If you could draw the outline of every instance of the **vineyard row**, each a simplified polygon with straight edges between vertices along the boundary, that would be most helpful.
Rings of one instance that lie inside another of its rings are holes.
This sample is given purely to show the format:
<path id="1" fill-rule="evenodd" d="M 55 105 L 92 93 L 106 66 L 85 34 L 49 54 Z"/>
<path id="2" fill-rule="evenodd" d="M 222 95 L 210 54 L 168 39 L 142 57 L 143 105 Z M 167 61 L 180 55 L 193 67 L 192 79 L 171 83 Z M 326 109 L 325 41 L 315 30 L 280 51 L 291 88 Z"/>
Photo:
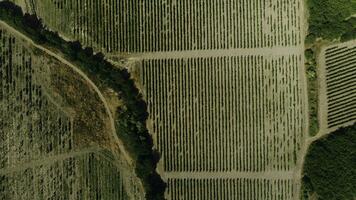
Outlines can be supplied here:
<path id="1" fill-rule="evenodd" d="M 256 56 L 181 59 L 143 60 L 140 70 L 141 79 L 144 89 L 152 124 L 152 132 L 155 138 L 157 147 L 161 154 L 165 171 L 249 171 L 253 172 L 277 170 L 287 171 L 294 168 L 304 136 L 303 125 L 305 121 L 303 111 L 304 100 L 302 96 L 301 75 L 299 69 L 302 65 L 301 56 L 297 55 L 268 57 Z"/>
<path id="2" fill-rule="evenodd" d="M 328 128 L 332 128 L 337 127 L 346 123 L 351 122 L 356 120 L 356 92 L 355 94 L 356 86 L 356 45 L 347 45 L 348 43 L 335 47 L 333 47 L 326 49 L 325 54 L 326 81 L 327 87 L 326 89 L 328 108 L 327 118 Z"/>
<path id="3" fill-rule="evenodd" d="M 108 52 L 143 52 L 166 51 L 178 51 L 204 49 L 258 48 L 281 46 L 299 46 L 302 42 L 300 31 L 302 20 L 301 12 L 302 8 L 301 0 L 292 0 L 288 1 L 280 0 L 269 1 L 255 0 L 198 0 L 192 1 L 188 0 L 178 1 L 170 0 L 166 1 L 156 0 L 151 1 L 135 0 L 125 0 L 121 1 L 111 0 L 80 0 L 76 1 L 66 0 L 59 1 L 53 0 L 35 0 L 35 11 L 51 29 L 58 30 L 62 34 L 71 38 L 78 39 L 86 45 Z"/>

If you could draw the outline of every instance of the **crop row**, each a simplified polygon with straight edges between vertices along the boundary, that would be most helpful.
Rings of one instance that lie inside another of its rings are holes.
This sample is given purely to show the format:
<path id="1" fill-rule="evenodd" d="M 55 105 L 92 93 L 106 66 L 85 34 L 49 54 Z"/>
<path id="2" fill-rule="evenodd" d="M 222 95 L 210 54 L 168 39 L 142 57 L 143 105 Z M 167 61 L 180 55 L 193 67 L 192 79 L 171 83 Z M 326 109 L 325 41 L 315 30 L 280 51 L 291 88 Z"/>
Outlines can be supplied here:
<path id="1" fill-rule="evenodd" d="M 295 187 L 292 180 L 279 180 L 257 179 L 233 179 L 235 178 L 227 179 L 192 179 L 188 178 L 186 179 L 169 179 L 167 192 L 171 200 L 182 199 L 211 200 L 209 199 L 224 200 L 232 199 L 237 200 L 290 200 L 294 199 L 293 191 Z"/>
<path id="2" fill-rule="evenodd" d="M 299 69 L 301 65 L 301 56 L 296 55 L 267 57 L 261 56 L 242 56 L 207 58 L 144 60 L 141 67 L 141 79 L 145 92 L 152 125 L 152 132 L 155 138 L 158 150 L 161 152 L 165 171 L 250 171 L 293 170 L 304 137 L 303 126 L 305 122 L 303 115 L 303 106 L 304 102 L 301 93 L 301 85 Z"/>
<path id="3" fill-rule="evenodd" d="M 333 128 L 352 121 L 356 121 L 356 103 L 355 105 L 356 97 L 356 46 L 354 45 L 345 46 L 344 44 L 340 46 L 327 49 L 325 54 L 326 74 L 327 93 L 328 115 L 327 114 L 328 126 L 329 128 Z"/>
<path id="4" fill-rule="evenodd" d="M 34 65 L 32 53 L 25 48 L 17 39 L 9 35 L 4 29 L 0 29 L 0 117 L 2 120 L 0 122 L 0 169 L 8 166 L 12 166 L 45 156 L 63 153 L 70 151 L 73 145 L 72 120 L 53 103 L 46 96 L 41 84 L 38 83 L 38 79 L 35 75 L 35 69 L 38 70 L 38 66 Z"/>
<path id="5" fill-rule="evenodd" d="M 291 0 L 287 1 L 281 0 L 268 1 L 256 0 L 226 0 L 222 1 L 216 0 L 192 0 L 176 1 L 170 0 L 166 1 L 156 0 L 151 1 L 137 0 L 125 0 L 121 1 L 111 0 L 80 0 L 76 1 L 66 0 L 59 1 L 51 0 L 36 0 L 34 9 L 49 27 L 68 37 L 78 39 L 86 45 L 110 52 L 140 52 L 163 51 L 175 51 L 205 49 L 254 48 L 280 46 L 295 46 L 301 43 L 300 29 L 302 20 L 300 15 L 302 7 L 300 0 Z"/>
<path id="6" fill-rule="evenodd" d="M 93 153 L 89 153 L 81 156 L 72 157 L 52 163 L 48 165 L 40 165 L 21 171 L 17 171 L 7 174 L 0 175 L 0 200 L 17 199 L 34 199 L 38 200 L 45 199 L 68 200 L 95 199 L 107 199 L 118 200 L 127 198 L 124 189 L 122 176 L 116 167 L 109 161 Z"/>

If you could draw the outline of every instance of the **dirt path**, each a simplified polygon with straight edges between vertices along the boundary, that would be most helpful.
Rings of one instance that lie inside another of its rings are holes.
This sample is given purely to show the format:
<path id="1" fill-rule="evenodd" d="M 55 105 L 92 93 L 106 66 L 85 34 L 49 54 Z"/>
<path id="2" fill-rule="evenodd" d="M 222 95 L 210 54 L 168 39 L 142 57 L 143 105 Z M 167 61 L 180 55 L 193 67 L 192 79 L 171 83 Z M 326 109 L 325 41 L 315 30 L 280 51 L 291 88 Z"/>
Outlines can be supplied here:
<path id="1" fill-rule="evenodd" d="M 45 52 L 49 55 L 55 58 L 68 66 L 76 72 L 85 79 L 88 83 L 94 90 L 96 92 L 103 103 L 108 115 L 109 116 L 111 129 L 113 130 L 112 137 L 114 141 L 118 144 L 120 151 L 125 159 L 128 163 L 128 164 L 132 166 L 133 165 L 133 161 L 126 150 L 123 145 L 123 143 L 118 137 L 116 133 L 116 130 L 114 120 L 111 112 L 110 111 L 109 107 L 103 95 L 96 85 L 86 76 L 87 75 L 75 66 L 65 59 L 44 47 L 36 44 L 29 38 L 6 23 L 4 21 L 0 20 L 0 26 L 4 27 L 8 30 L 15 34 L 19 37 L 23 39 L 31 45 Z"/>
<path id="2" fill-rule="evenodd" d="M 161 52 L 155 52 L 135 53 L 131 53 L 124 55 L 119 55 L 115 54 L 107 56 L 110 58 L 125 58 L 131 60 L 159 59 L 169 59 L 192 58 L 201 58 L 222 57 L 227 56 L 244 55 L 248 56 L 249 55 L 282 55 L 299 54 L 301 50 L 300 47 L 275 47 L 271 48 L 262 48 L 236 49 L 200 50 L 177 51 Z"/>
<path id="3" fill-rule="evenodd" d="M 305 122 L 303 132 L 304 130 L 304 136 L 300 151 L 298 157 L 296 165 L 294 172 L 294 184 L 296 185 L 294 194 L 295 193 L 294 200 L 299 200 L 302 198 L 300 197 L 301 191 L 302 179 L 303 167 L 305 159 L 310 143 L 308 142 L 309 136 L 309 128 L 310 124 L 309 117 L 310 116 L 309 111 L 308 85 L 308 80 L 306 71 L 304 63 L 305 63 L 305 58 L 304 53 L 305 49 L 305 45 L 303 42 L 302 55 L 302 66 L 300 66 L 300 77 L 302 84 L 302 90 L 304 102 L 304 116 Z M 302 16 L 303 20 L 301 20 L 301 29 L 302 41 L 305 41 L 305 38 L 308 33 L 308 16 L 309 18 L 308 8 L 304 0 L 303 2 L 302 9 Z"/>

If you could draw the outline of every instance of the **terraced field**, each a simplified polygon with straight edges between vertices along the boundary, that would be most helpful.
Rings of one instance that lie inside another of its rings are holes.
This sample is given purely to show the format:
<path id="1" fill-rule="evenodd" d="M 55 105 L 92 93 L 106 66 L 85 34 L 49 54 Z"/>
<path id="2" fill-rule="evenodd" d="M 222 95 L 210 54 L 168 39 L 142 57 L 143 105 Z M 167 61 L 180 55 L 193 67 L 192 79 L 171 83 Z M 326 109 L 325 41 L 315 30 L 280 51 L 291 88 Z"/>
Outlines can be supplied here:
<path id="1" fill-rule="evenodd" d="M 14 31 L 4 23 L 0 22 L 0 156 L 0 199 L 8 200 L 17 199 L 93 199 L 97 198 L 110 199 L 138 199 L 142 198 L 140 187 L 136 185 L 138 180 L 127 166 L 126 161 L 120 160 L 121 156 L 118 152 L 113 150 L 115 146 L 112 138 L 113 130 L 111 126 L 109 113 L 96 90 L 87 81 L 83 76 L 57 58 L 34 46 L 22 35 Z"/>
<path id="2" fill-rule="evenodd" d="M 325 133 L 331 132 L 343 126 L 350 125 L 356 121 L 356 106 L 355 102 L 356 98 L 356 84 L 355 86 L 356 78 L 356 44 L 355 40 L 350 42 L 325 47 L 320 55 L 321 71 L 322 76 L 321 79 L 321 104 L 320 108 L 322 113 L 322 127 Z"/>
<path id="3" fill-rule="evenodd" d="M 148 104 L 150 118 L 147 124 L 154 139 L 155 144 L 162 156 L 159 171 L 168 184 L 166 195 L 168 199 L 203 199 L 280 200 L 299 199 L 300 174 L 301 160 L 308 127 L 306 88 L 304 68 L 304 1 L 300 0 L 247 1 L 243 0 L 215 0 L 153 1 L 133 0 L 115 1 L 111 0 L 97 1 L 52 1 L 39 0 L 33 5 L 27 4 L 27 11 L 38 14 L 49 27 L 70 39 L 78 39 L 86 45 L 105 52 L 107 56 L 114 60 L 119 60 L 124 57 L 135 63 L 131 66 Z"/>

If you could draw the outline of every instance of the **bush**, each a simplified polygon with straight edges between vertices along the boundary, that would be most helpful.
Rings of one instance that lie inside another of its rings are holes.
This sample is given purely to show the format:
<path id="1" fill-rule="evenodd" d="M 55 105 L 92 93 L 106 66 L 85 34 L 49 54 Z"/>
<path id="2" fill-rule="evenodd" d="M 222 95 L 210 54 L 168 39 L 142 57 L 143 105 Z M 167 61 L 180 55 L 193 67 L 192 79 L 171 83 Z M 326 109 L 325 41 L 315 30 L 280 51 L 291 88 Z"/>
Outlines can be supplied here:
<path id="1" fill-rule="evenodd" d="M 309 111 L 309 120 L 310 124 L 309 129 L 309 133 L 312 137 L 313 136 L 317 134 L 319 129 L 318 120 L 318 91 L 317 72 L 316 63 L 314 50 L 312 49 L 307 49 L 305 52 L 306 63 L 305 64 L 307 76 L 308 85 L 308 89 Z"/>

